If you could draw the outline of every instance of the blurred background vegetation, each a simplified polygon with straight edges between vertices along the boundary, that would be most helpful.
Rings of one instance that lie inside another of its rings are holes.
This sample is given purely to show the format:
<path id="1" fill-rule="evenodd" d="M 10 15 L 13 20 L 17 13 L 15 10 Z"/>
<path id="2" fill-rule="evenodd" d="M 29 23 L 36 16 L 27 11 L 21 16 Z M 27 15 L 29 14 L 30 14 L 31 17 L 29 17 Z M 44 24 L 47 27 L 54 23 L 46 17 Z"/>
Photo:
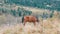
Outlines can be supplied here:
<path id="1" fill-rule="evenodd" d="M 10 4 L 10 5 L 14 4 L 19 5 L 28 6 L 35 7 L 43 9 L 56 10 L 58 10 L 59 12 L 60 8 L 60 1 L 58 0 L 1 0 L 2 2 L 2 3 L 6 4 Z"/>

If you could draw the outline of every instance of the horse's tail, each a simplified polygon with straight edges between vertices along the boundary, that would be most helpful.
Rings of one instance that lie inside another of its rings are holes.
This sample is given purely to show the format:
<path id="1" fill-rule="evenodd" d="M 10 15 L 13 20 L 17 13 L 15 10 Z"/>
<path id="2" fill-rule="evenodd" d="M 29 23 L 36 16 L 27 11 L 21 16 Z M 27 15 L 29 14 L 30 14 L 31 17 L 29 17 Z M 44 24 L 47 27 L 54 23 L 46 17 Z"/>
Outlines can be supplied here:
<path id="1" fill-rule="evenodd" d="M 22 17 L 22 24 L 24 21 L 24 17 Z"/>

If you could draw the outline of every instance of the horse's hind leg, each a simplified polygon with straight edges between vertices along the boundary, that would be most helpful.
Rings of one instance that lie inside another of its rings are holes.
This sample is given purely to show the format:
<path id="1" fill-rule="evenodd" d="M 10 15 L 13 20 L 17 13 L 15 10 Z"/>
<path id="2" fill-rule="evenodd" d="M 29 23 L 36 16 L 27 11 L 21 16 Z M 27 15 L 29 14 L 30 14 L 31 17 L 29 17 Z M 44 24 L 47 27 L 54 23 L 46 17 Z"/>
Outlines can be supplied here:
<path id="1" fill-rule="evenodd" d="M 25 26 L 26 21 L 25 23 L 24 21 L 23 25 Z"/>
<path id="2" fill-rule="evenodd" d="M 24 20 L 23 24 L 25 27 L 25 25 L 27 21 L 25 20 Z"/>

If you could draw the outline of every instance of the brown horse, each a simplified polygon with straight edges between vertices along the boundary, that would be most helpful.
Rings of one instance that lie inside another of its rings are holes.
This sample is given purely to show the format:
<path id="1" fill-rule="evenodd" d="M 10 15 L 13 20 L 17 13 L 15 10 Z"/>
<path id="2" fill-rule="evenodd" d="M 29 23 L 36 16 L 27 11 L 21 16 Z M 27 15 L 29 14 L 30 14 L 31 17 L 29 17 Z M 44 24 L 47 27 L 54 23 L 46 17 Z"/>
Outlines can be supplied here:
<path id="1" fill-rule="evenodd" d="M 32 21 L 35 26 L 37 21 L 38 23 L 38 19 L 34 16 L 26 16 L 22 17 L 25 19 L 23 21 L 25 26 L 26 22 L 32 23 Z"/>

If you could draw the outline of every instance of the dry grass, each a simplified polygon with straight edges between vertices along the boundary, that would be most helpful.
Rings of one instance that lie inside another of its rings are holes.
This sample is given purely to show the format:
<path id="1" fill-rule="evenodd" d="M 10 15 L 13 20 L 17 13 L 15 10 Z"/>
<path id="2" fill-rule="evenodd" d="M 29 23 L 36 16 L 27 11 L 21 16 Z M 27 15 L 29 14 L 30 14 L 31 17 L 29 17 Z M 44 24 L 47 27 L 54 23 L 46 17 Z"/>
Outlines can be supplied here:
<path id="1" fill-rule="evenodd" d="M 7 25 L 0 27 L 0 34 L 60 34 L 60 23 L 59 19 L 55 18 L 56 19 L 53 18 L 49 18 L 51 19 L 43 20 L 44 21 L 39 23 L 39 25 L 37 22 L 36 26 L 32 25 L 34 24 L 32 23 L 27 22 L 25 26 L 21 23 L 22 24 L 18 24 L 7 26 Z"/>
<path id="2" fill-rule="evenodd" d="M 9 26 L 5 26 L 0 28 L 0 34 L 41 34 L 42 33 L 42 29 L 40 25 L 38 23 L 35 27 L 33 24 L 27 23 L 24 27 L 23 24 L 18 24 Z"/>

